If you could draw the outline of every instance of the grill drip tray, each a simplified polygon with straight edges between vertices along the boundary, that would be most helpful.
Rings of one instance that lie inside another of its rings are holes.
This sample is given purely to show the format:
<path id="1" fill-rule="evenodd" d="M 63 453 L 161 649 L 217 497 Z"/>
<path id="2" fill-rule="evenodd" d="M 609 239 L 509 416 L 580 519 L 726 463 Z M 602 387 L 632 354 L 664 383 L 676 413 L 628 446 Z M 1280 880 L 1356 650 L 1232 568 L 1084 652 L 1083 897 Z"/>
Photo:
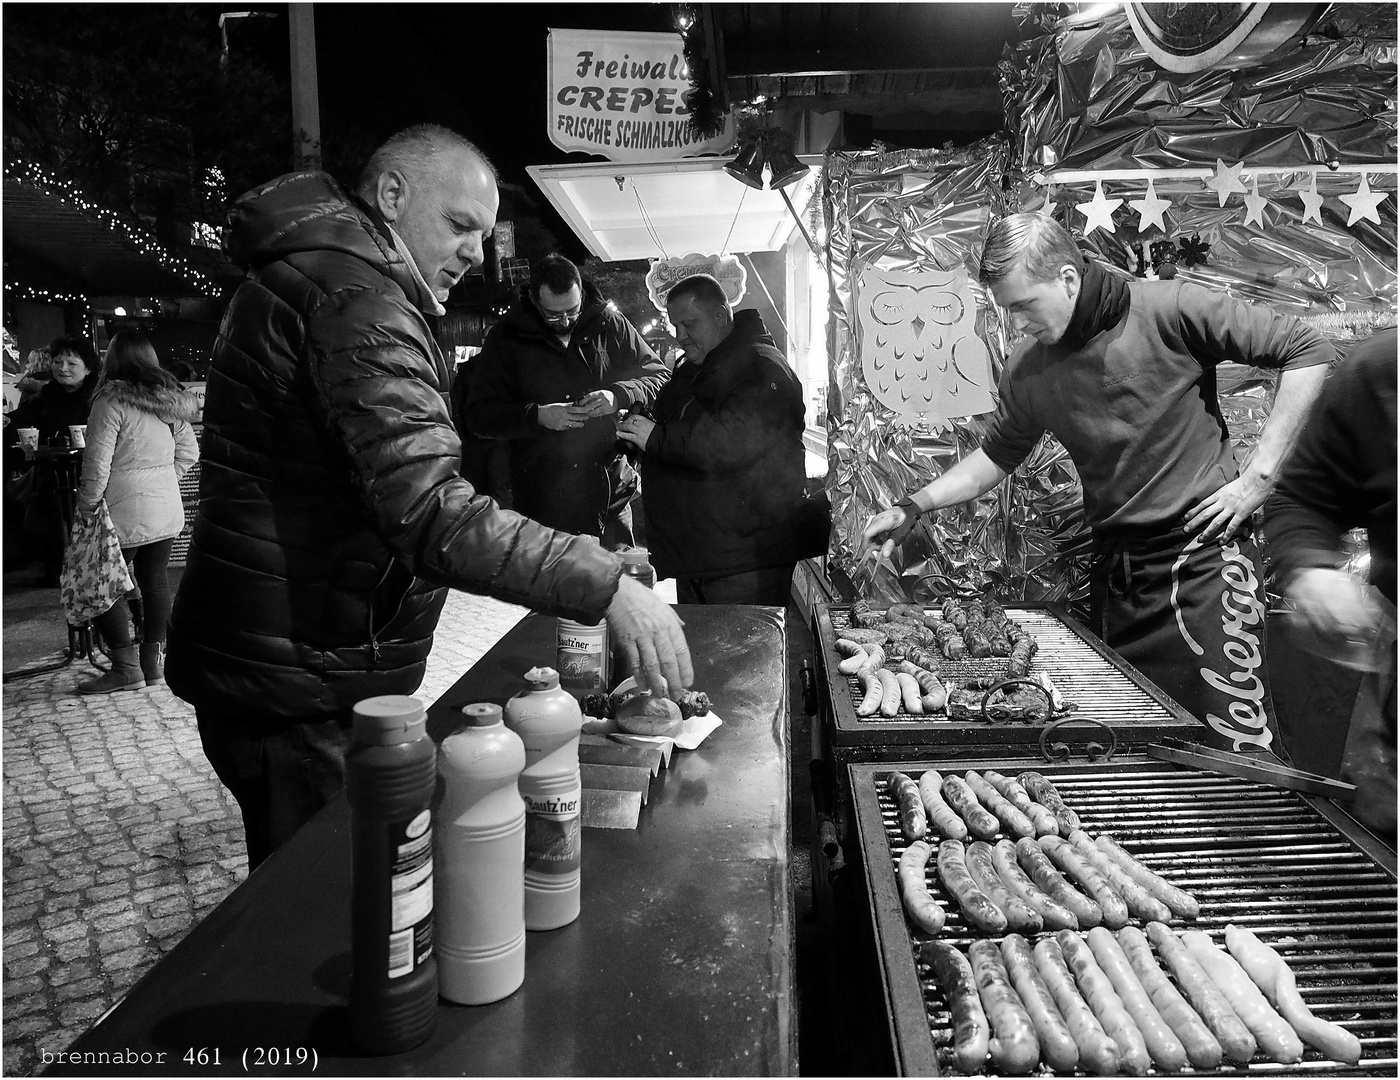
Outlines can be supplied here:
<path id="1" fill-rule="evenodd" d="M 1227 923 L 1248 928 L 1277 950 L 1294 970 L 1300 992 L 1315 1014 L 1350 1029 L 1363 1043 L 1363 1058 L 1355 1068 L 1327 1061 L 1309 1046 L 1304 1062 L 1291 1066 L 1264 1062 L 1185 1075 L 1301 1076 L 1306 1075 L 1397 1076 L 1397 902 L 1395 858 L 1356 827 L 1354 837 L 1323 815 L 1308 797 L 1253 782 L 1159 763 L 1106 766 L 1037 766 L 1026 761 L 987 760 L 850 766 L 850 779 L 897 1061 L 904 1075 L 957 1074 L 951 1059 L 952 1033 L 949 1013 L 938 984 L 916 960 L 918 944 L 930 938 L 906 924 L 894 872 L 905 845 L 884 780 L 894 770 L 918 778 L 927 767 L 946 774 L 990 767 L 1011 775 L 1030 766 L 1050 778 L 1091 835 L 1108 831 L 1143 863 L 1198 896 L 1202 911 L 1195 922 L 1173 919 L 1173 929 L 1202 929 L 1223 946 Z M 939 939 L 962 948 L 984 935 L 967 924 L 930 871 L 930 887 L 949 915 Z"/>

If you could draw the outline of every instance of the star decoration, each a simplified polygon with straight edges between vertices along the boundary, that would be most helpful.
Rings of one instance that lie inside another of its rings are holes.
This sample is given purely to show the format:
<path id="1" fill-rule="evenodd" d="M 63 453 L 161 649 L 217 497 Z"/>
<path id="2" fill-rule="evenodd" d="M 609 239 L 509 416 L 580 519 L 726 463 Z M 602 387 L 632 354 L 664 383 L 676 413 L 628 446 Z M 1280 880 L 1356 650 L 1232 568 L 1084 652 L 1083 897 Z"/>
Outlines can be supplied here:
<path id="1" fill-rule="evenodd" d="M 1106 199 L 1101 180 L 1096 182 L 1095 194 L 1090 202 L 1076 204 L 1076 208 L 1086 217 L 1085 231 L 1086 235 L 1096 228 L 1103 228 L 1105 232 L 1113 233 L 1115 229 L 1111 213 L 1124 203 L 1122 199 Z"/>
<path id="2" fill-rule="evenodd" d="M 1220 208 L 1225 206 L 1229 195 L 1233 192 L 1244 193 L 1245 189 L 1239 178 L 1244 166 L 1242 162 L 1231 166 L 1226 166 L 1222 159 L 1216 158 L 1216 174 L 1205 182 L 1207 186 L 1217 190 Z"/>
<path id="3" fill-rule="evenodd" d="M 1351 208 L 1347 223 L 1348 229 L 1359 220 L 1365 218 L 1379 224 L 1380 220 L 1378 210 L 1380 203 L 1386 198 L 1387 192 L 1373 192 L 1369 187 L 1366 175 L 1363 171 L 1358 191 L 1351 195 L 1343 195 L 1339 198 Z"/>
<path id="4" fill-rule="evenodd" d="M 1045 198 L 1041 208 L 1039 208 L 1038 213 L 1043 216 L 1053 219 L 1054 205 L 1054 186 L 1047 186 L 1045 194 Z"/>
<path id="5" fill-rule="evenodd" d="M 1139 232 L 1145 232 L 1150 225 L 1154 225 L 1165 233 L 1164 213 L 1171 204 L 1169 200 L 1158 197 L 1155 192 L 1152 179 L 1148 177 L 1146 194 L 1143 199 L 1129 201 L 1128 205 L 1140 215 Z"/>
<path id="6" fill-rule="evenodd" d="M 1324 201 L 1323 197 L 1317 190 L 1317 174 L 1315 170 L 1311 175 L 1311 180 L 1309 188 L 1299 192 L 1304 208 L 1303 212 L 1302 223 L 1306 223 L 1310 219 L 1321 224 L 1320 212 Z"/>
<path id="7" fill-rule="evenodd" d="M 1252 180 L 1251 190 L 1245 196 L 1245 202 L 1247 210 L 1244 225 L 1256 224 L 1263 225 L 1263 214 L 1268 200 L 1259 194 L 1258 187 L 1258 179 L 1256 175 Z"/>

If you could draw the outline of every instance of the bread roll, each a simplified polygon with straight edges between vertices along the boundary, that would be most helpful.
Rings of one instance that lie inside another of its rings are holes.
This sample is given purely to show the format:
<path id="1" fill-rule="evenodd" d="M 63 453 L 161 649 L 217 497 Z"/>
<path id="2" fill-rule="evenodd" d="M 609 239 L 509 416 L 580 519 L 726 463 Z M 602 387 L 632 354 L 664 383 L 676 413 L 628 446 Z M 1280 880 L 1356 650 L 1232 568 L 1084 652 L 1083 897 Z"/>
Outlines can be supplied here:
<path id="1" fill-rule="evenodd" d="M 625 732 L 640 735 L 674 737 L 680 733 L 683 723 L 681 712 L 675 703 L 664 697 L 658 698 L 646 691 L 627 698 L 617 709 L 616 718 L 619 727 Z"/>

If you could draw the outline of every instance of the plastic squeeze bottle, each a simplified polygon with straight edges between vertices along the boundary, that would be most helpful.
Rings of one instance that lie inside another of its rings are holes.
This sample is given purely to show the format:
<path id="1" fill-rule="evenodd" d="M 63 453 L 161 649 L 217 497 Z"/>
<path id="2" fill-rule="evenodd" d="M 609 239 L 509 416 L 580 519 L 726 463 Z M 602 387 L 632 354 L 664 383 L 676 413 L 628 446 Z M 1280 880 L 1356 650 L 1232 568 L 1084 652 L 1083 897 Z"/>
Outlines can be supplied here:
<path id="1" fill-rule="evenodd" d="M 527 688 L 507 701 L 504 716 L 506 726 L 522 738 L 527 761 L 518 785 L 526 804 L 524 884 L 525 888 L 525 926 L 532 930 L 550 930 L 575 921 L 580 911 L 581 832 L 579 818 L 582 791 L 577 750 L 583 718 L 577 700 L 559 685 L 559 677 L 555 669 L 535 667 L 525 673 Z"/>
<path id="2" fill-rule="evenodd" d="M 353 706 L 353 737 L 347 760 L 347 794 L 351 810 L 352 866 L 351 920 L 352 968 L 350 1006 L 352 1038 L 359 1048 L 374 1055 L 403 1052 L 427 1040 L 435 1027 L 438 991 L 437 967 L 433 954 L 433 839 L 431 801 L 434 793 L 436 748 L 426 732 L 424 705 L 412 696 L 389 695 L 365 699 Z"/>
<path id="3" fill-rule="evenodd" d="M 488 702 L 464 706 L 466 725 L 442 741 L 439 753 L 439 801 L 436 806 L 435 849 L 436 952 L 441 996 L 458 1004 L 477 1005 L 504 999 L 523 984 L 525 969 L 524 860 L 526 811 L 517 783 L 527 759 L 522 738 L 504 726 L 501 707 Z"/>

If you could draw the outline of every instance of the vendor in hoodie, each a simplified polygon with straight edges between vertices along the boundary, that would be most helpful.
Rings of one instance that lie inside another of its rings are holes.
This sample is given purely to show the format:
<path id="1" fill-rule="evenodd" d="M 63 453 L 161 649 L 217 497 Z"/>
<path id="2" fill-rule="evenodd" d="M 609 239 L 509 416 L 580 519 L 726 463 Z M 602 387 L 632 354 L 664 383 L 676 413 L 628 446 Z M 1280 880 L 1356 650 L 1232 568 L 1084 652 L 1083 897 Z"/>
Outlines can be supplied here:
<path id="1" fill-rule="evenodd" d="M 511 493 L 516 510 L 555 529 L 600 537 L 608 548 L 633 545 L 630 504 L 637 490 L 637 475 L 617 448 L 617 412 L 651 405 L 668 376 L 667 368 L 625 317 L 561 254 L 550 253 L 539 262 L 526 293 L 486 337 L 482 351 L 464 370 L 462 429 L 478 436 L 510 440 Z"/>
<path id="2" fill-rule="evenodd" d="M 793 570 L 803 552 L 805 465 L 803 441 L 805 406 L 801 385 L 754 310 L 731 311 L 720 282 L 703 273 L 681 280 L 667 293 L 667 313 L 685 357 L 656 398 L 652 419 L 633 414 L 619 424 L 619 437 L 642 450 L 643 497 L 652 562 L 661 577 L 675 577 L 680 603 L 787 605 Z"/>
<path id="3" fill-rule="evenodd" d="M 1283 753 L 1269 703 L 1263 652 L 1263 575 L 1248 523 L 1264 501 L 1318 394 L 1335 351 L 1323 337 L 1297 320 L 1181 280 L 1125 282 L 1086 259 L 1067 232 L 1047 216 L 1022 213 L 992 223 L 982 252 L 979 278 L 1024 337 L 1007 361 L 999 386 L 1000 402 L 979 447 L 935 480 L 872 519 L 863 532 L 866 547 L 882 542 L 886 554 L 908 535 L 919 515 L 975 498 L 1001 482 L 1022 462 L 1047 430 L 1066 448 L 1080 475 L 1086 523 L 1092 531 L 1091 622 L 1101 637 L 1205 725 L 1207 741 L 1230 750 Z M 1252 456 L 1239 467 L 1216 395 L 1215 366 L 1223 361 L 1279 369 L 1276 397 Z"/>
<path id="4" fill-rule="evenodd" d="M 199 509 L 172 618 L 166 677 L 173 692 L 194 705 L 205 753 L 242 808 L 251 866 L 255 866 L 343 789 L 354 703 L 371 696 L 412 694 L 421 682 L 447 587 L 480 593 L 592 624 L 605 619 L 625 659 L 655 693 L 688 686 L 694 675 L 677 615 L 651 590 L 622 575 L 622 560 L 591 539 L 554 531 L 481 496 L 460 474 L 460 442 L 448 407 L 449 371 L 429 322 L 460 278 L 482 262 L 482 242 L 495 225 L 499 197 L 494 169 L 477 148 L 448 128 L 424 124 L 393 136 L 373 154 L 353 194 L 322 172 L 284 175 L 236 200 L 226 233 L 229 256 L 248 269 L 222 320 L 207 383 Z"/>

